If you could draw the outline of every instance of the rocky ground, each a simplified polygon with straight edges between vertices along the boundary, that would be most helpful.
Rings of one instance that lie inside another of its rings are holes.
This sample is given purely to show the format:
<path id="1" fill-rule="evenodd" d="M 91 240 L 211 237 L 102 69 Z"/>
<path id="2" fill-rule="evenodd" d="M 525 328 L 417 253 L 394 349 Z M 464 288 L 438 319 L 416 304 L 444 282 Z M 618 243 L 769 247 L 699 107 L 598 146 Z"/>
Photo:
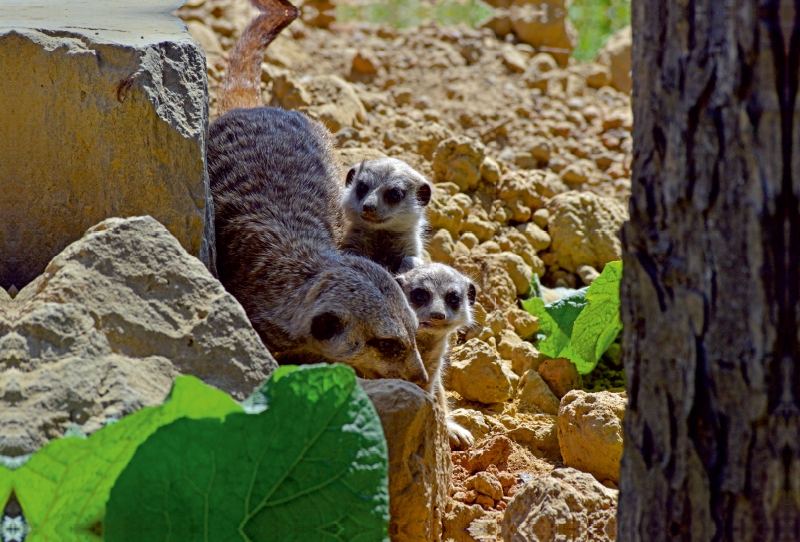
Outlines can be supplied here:
<path id="1" fill-rule="evenodd" d="M 525 11 L 513 6 L 503 9 L 481 29 L 449 28 L 431 24 L 409 30 L 336 22 L 309 9 L 273 42 L 262 66 L 263 103 L 303 111 L 325 123 L 333 133 L 345 165 L 385 154 L 404 160 L 437 183 L 428 214 L 432 230 L 427 252 L 431 260 L 451 264 L 474 279 L 479 288 L 475 327 L 462 334 L 452 351 L 448 390 L 455 418 L 477 438 L 474 448 L 453 452 L 452 502 L 444 521 L 444 539 L 481 540 L 504 540 L 574 540 L 615 538 L 616 485 L 622 448 L 621 425 L 625 406 L 624 377 L 612 356 L 583 380 L 569 361 L 544 359 L 531 342 L 539 328 L 537 320 L 518 308 L 518 298 L 526 296 L 534 273 L 544 286 L 576 288 L 590 283 L 607 262 L 620 259 L 619 227 L 627 217 L 627 198 L 630 192 L 631 124 L 629 66 L 630 31 L 611 39 L 596 63 L 577 63 L 558 49 L 549 49 L 534 41 L 537 35 L 569 34 L 568 28 L 534 28 L 534 38 L 526 38 Z M 179 13 L 207 53 L 212 118 L 216 117 L 216 93 L 227 64 L 229 50 L 253 14 L 246 0 L 189 0 Z"/>

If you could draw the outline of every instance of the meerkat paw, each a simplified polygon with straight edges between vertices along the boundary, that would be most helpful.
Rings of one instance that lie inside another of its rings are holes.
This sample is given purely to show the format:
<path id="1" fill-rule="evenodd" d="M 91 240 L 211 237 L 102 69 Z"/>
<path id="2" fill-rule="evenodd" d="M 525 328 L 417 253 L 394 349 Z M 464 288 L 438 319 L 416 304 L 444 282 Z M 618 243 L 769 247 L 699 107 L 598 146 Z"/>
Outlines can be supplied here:
<path id="1" fill-rule="evenodd" d="M 469 431 L 454 421 L 449 419 L 446 422 L 448 436 L 451 448 L 454 449 L 462 449 L 470 447 L 475 444 L 475 439 Z"/>

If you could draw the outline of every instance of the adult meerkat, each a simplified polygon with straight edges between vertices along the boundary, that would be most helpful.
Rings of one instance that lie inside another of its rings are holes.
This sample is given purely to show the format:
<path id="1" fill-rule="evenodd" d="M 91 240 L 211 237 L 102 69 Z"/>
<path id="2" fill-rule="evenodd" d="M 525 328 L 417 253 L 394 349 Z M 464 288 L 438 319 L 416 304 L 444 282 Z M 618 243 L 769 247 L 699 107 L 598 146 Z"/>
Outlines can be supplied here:
<path id="1" fill-rule="evenodd" d="M 335 239 L 341 219 L 340 206 L 341 170 L 333 154 L 330 133 L 319 123 L 299 113 L 259 106 L 258 78 L 264 49 L 279 31 L 298 15 L 296 8 L 284 0 L 258 0 L 253 3 L 263 11 L 247 28 L 234 48 L 220 96 L 221 109 L 229 111 L 212 123 L 209 131 L 208 166 L 215 217 L 218 276 L 223 285 L 241 303 L 261 339 L 280 363 L 342 362 L 353 367 L 361 377 L 406 379 L 425 388 L 428 378 L 415 344 L 417 321 L 400 287 L 386 270 L 368 259 L 339 253 Z"/>
<path id="2" fill-rule="evenodd" d="M 446 415 L 448 436 L 452 447 L 464 447 L 474 445 L 474 439 L 470 432 L 450 418 L 442 381 L 442 375 L 447 363 L 446 356 L 450 338 L 459 328 L 473 324 L 472 310 L 476 296 L 476 287 L 468 278 L 451 267 L 440 263 L 432 263 L 421 265 L 397 277 L 409 302 L 416 312 L 419 322 L 416 334 L 416 342 L 429 378 L 426 390 L 434 395 Z"/>
<path id="3" fill-rule="evenodd" d="M 350 169 L 347 175 L 342 200 L 342 205 L 346 221 L 344 237 L 341 246 L 345 252 L 364 256 L 380 264 L 393 273 L 403 273 L 422 263 L 420 258 L 423 246 L 423 234 L 427 224 L 423 213 L 430 200 L 432 191 L 430 183 L 419 173 L 402 161 L 391 158 L 381 158 L 362 162 Z"/>

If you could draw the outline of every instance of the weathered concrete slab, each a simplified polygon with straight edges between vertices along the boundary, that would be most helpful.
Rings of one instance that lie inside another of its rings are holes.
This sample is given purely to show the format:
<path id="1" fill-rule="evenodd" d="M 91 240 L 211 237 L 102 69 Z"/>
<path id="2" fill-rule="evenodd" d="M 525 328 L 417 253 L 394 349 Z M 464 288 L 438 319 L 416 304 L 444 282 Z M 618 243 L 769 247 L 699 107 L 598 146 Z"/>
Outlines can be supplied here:
<path id="1" fill-rule="evenodd" d="M 181 0 L 137 0 L 131 3 L 114 0 L 51 0 L 36 3 L 25 0 L 0 1 L 0 195 L 0 285 L 8 289 L 13 284 L 20 288 L 42 273 L 48 261 L 91 226 L 110 216 L 152 215 L 169 229 L 187 251 L 213 267 L 213 217 L 205 168 L 205 145 L 208 123 L 207 84 L 204 52 L 179 19 L 169 14 L 181 4 Z"/>

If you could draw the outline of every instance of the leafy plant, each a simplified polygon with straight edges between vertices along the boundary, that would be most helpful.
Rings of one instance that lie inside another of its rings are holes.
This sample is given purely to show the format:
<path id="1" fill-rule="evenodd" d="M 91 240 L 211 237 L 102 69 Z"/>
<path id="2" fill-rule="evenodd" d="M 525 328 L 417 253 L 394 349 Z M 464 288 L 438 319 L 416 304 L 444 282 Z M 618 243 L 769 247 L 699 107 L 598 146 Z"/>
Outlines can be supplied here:
<path id="1" fill-rule="evenodd" d="M 613 342 L 621 330 L 619 288 L 622 271 L 622 262 L 609 262 L 601 274 L 589 287 L 578 290 L 571 294 L 546 305 L 543 299 L 534 297 L 522 302 L 523 308 L 539 319 L 539 333 L 537 347 L 544 354 L 553 358 L 559 357 L 571 359 L 581 374 L 588 374 L 594 369 L 600 357 Z"/>
<path id="2" fill-rule="evenodd" d="M 140 444 L 161 426 L 183 417 L 200 418 L 224 418 L 227 414 L 243 411 L 231 397 L 223 392 L 210 388 L 194 377 L 183 376 L 176 379 L 168 400 L 160 406 L 145 408 L 101 429 L 88 438 L 79 434 L 52 441 L 31 456 L 27 462 L 13 471 L 5 466 L 0 465 L 0 502 L 5 503 L 13 490 L 22 508 L 24 516 L 31 530 L 25 542 L 100 540 L 101 522 L 105 512 L 105 505 L 112 487 Z"/>
<path id="3" fill-rule="evenodd" d="M 287 373 L 284 368 L 260 390 L 267 408 L 258 415 L 230 414 L 224 421 L 180 419 L 159 429 L 138 450 L 112 490 L 105 522 L 107 542 L 153 540 L 280 540 L 284 541 L 331 540 L 376 540 L 387 539 L 388 504 L 387 451 L 379 419 L 368 397 L 355 382 L 352 368 L 341 366 L 305 366 Z"/>
<path id="4" fill-rule="evenodd" d="M 86 437 L 80 431 L 69 430 L 66 437 L 49 443 L 26 461 L 8 457 L 0 462 L 0 504 L 5 505 L 13 490 L 31 530 L 25 541 L 67 541 L 74 542 L 166 539 L 189 540 L 208 535 L 205 539 L 376 540 L 386 538 L 388 515 L 387 451 L 379 419 L 349 366 L 280 367 L 253 397 L 240 406 L 229 395 L 208 387 L 192 376 L 178 377 L 165 404 L 143 409 Z M 160 516 L 151 522 L 152 510 L 160 507 Z"/>

